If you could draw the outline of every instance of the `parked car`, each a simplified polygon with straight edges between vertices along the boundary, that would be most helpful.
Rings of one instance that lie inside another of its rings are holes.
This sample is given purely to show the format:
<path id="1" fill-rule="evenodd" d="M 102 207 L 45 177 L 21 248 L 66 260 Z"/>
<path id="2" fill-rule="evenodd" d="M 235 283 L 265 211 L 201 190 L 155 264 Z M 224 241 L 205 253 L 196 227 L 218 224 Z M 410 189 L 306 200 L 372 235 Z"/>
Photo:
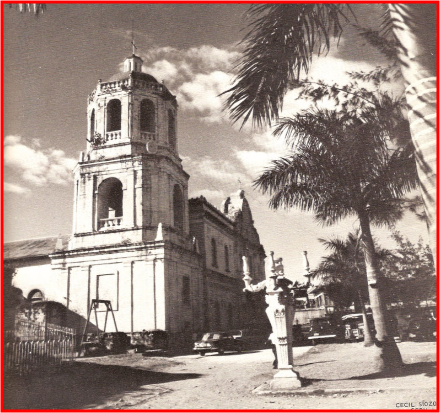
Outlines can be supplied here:
<path id="1" fill-rule="evenodd" d="M 310 320 L 310 330 L 308 336 L 308 340 L 310 340 L 313 345 L 322 342 L 335 342 L 343 340 L 344 334 L 343 327 L 335 319 L 324 317 L 326 318 L 316 318 Z"/>
<path id="2" fill-rule="evenodd" d="M 345 340 L 350 341 L 360 341 L 364 340 L 364 331 L 365 327 L 364 325 L 362 313 L 356 313 L 354 314 L 349 314 L 342 316 L 342 320 L 345 327 Z M 373 328 L 374 326 L 374 322 L 371 313 L 368 313 L 367 316 L 370 323 L 370 327 Z"/>
<path id="3" fill-rule="evenodd" d="M 202 357 L 208 352 L 217 352 L 222 355 L 225 351 L 236 351 L 241 352 L 243 348 L 243 344 L 241 340 L 234 338 L 232 334 L 228 332 L 210 332 L 204 334 L 201 340 L 194 343 L 193 351 L 199 353 Z"/>
<path id="4" fill-rule="evenodd" d="M 234 330 L 230 331 L 230 332 L 234 338 L 240 340 L 243 348 L 254 349 L 260 348 L 264 348 L 268 337 L 270 333 L 270 330 L 269 332 L 263 329 L 258 329 L 244 328 L 246 329 Z"/>
<path id="5" fill-rule="evenodd" d="M 120 353 L 124 352 L 129 348 L 130 344 L 130 339 L 126 333 L 122 332 L 113 332 L 109 333 L 102 333 L 100 336 L 100 340 L 101 342 L 109 352 L 116 353 Z"/>
<path id="6" fill-rule="evenodd" d="M 168 349 L 168 333 L 163 330 L 154 330 L 148 331 L 144 330 L 140 332 L 133 332 L 130 336 L 131 348 L 135 348 L 135 352 L 142 352 L 156 350 L 161 350 L 163 351 Z"/>
<path id="7" fill-rule="evenodd" d="M 95 355 L 101 355 L 111 353 L 121 353 L 126 351 L 130 345 L 130 339 L 126 333 L 122 332 L 102 332 L 98 334 L 94 333 L 89 333 L 86 335 L 81 343 L 81 353 L 86 356 Z"/>
<path id="8" fill-rule="evenodd" d="M 293 346 L 294 346 L 309 345 L 308 336 L 310 330 L 310 326 L 308 325 L 304 325 L 296 324 L 292 326 L 292 330 Z"/>

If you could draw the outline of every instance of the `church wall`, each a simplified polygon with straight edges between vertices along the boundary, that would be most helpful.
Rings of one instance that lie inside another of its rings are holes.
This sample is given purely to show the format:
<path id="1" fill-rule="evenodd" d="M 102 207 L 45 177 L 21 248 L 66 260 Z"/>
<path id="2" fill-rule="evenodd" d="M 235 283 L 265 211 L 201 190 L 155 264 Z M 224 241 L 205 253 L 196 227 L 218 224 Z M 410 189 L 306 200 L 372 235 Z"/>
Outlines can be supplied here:
<path id="1" fill-rule="evenodd" d="M 12 280 L 12 286 L 19 288 L 23 291 L 23 296 L 27 298 L 29 294 L 32 290 L 37 289 L 43 293 L 45 300 L 57 301 L 66 305 L 67 281 L 67 277 L 63 276 L 60 274 L 54 274 L 51 269 L 51 265 L 48 263 L 46 264 L 21 266 L 21 267 L 16 266 L 16 273 Z"/>
<path id="2" fill-rule="evenodd" d="M 90 254 L 78 253 L 65 256 L 60 252 L 53 257 L 52 266 L 53 273 L 63 273 L 68 274 L 69 282 L 69 306 L 87 319 L 87 310 L 92 299 L 103 299 L 111 301 L 117 324 L 118 330 L 126 332 L 146 330 L 150 330 L 155 328 L 166 329 L 165 316 L 165 306 L 161 304 L 165 298 L 165 290 L 163 282 L 163 251 L 158 244 L 153 244 L 151 249 L 144 247 L 130 247 L 124 246 L 98 250 Z M 105 308 L 101 305 L 98 314 L 99 328 L 104 328 Z M 114 324 L 110 313 L 107 326 L 107 331 L 114 331 Z M 94 312 L 90 320 L 94 323 Z"/>
<path id="3" fill-rule="evenodd" d="M 242 297 L 243 295 L 241 281 L 225 277 L 218 274 L 208 272 L 209 303 L 210 325 L 210 330 L 225 330 L 242 328 L 242 313 L 243 309 L 242 304 Z"/>
<path id="4" fill-rule="evenodd" d="M 236 197 L 241 203 L 235 205 L 235 215 L 227 216 L 227 209 L 217 210 L 202 197 L 188 202 L 188 174 L 183 170 L 177 150 L 177 123 L 173 129 L 173 147 L 170 142 L 169 129 L 170 110 L 175 123 L 177 119 L 177 104 L 175 98 L 166 87 L 147 75 L 132 72 L 100 84 L 88 99 L 88 141 L 86 153 L 80 155 L 80 160 L 74 171 L 74 193 L 73 234 L 66 250 L 55 248 L 41 265 L 20 266 L 15 281 L 27 294 L 33 289 L 40 289 L 47 299 L 64 304 L 73 312 L 87 318 L 92 299 L 111 300 L 118 330 L 126 333 L 158 329 L 167 330 L 175 343 L 192 344 L 194 332 L 204 332 L 207 328 L 228 329 L 241 327 L 244 319 L 243 310 L 242 254 L 250 255 L 258 269 L 264 255 L 243 191 L 239 191 Z M 140 105 L 143 98 L 149 98 L 155 105 L 155 133 L 141 133 Z M 121 100 L 121 131 L 106 131 L 108 102 L 113 99 Z M 176 203 L 179 219 L 183 208 L 183 225 L 174 226 L 175 216 L 174 187 L 177 183 L 182 191 L 183 199 Z M 100 305 L 98 313 L 98 326 L 103 330 L 106 308 Z M 106 331 L 115 331 L 113 317 L 108 314 Z M 128 59 L 129 67 L 136 62 L 140 71 L 141 59 L 134 56 Z M 122 185 L 122 200 L 119 182 L 110 181 L 100 188 L 100 184 L 108 178 L 117 178 Z M 216 265 L 212 261 L 212 238 L 216 243 Z M 254 281 L 265 272 L 255 271 Z M 228 248 L 228 266 L 225 257 L 225 244 Z M 104 139 L 92 138 L 95 131 Z M 149 140 L 155 140 L 158 146 L 148 144 Z M 122 221 L 115 214 L 120 214 L 122 201 Z M 95 125 L 91 124 L 93 109 Z M 194 236 L 198 242 L 198 246 L 192 241 Z M 93 311 L 91 321 L 95 323 Z"/>

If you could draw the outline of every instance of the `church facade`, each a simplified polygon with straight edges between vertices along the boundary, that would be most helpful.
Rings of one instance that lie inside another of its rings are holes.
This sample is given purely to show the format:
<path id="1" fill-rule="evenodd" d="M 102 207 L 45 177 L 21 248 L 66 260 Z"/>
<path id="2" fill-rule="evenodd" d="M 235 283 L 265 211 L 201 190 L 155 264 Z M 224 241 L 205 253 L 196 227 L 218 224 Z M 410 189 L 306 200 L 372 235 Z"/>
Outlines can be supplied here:
<path id="1" fill-rule="evenodd" d="M 92 299 L 109 300 L 112 305 L 118 330 L 130 333 L 145 330 L 161 329 L 184 337 L 207 330 L 239 328 L 249 322 L 249 309 L 243 294 L 242 255 L 250 257 L 252 275 L 256 281 L 263 280 L 265 253 L 254 225 L 250 208 L 243 191 L 239 191 L 227 198 L 218 210 L 203 197 L 188 200 L 189 175 L 184 171 L 178 154 L 177 121 L 178 106 L 175 96 L 152 76 L 142 72 L 142 59 L 134 54 L 124 61 L 124 71 L 105 82 L 100 81 L 87 100 L 87 146 L 73 172 L 74 180 L 73 221 L 72 232 L 69 236 L 21 241 L 5 244 L 5 265 L 16 269 L 12 284 L 23 291 L 23 295 L 33 301 L 43 300 L 61 303 L 69 310 L 87 318 Z M 103 326 L 106 312 L 100 307 L 98 313 L 98 325 Z"/>

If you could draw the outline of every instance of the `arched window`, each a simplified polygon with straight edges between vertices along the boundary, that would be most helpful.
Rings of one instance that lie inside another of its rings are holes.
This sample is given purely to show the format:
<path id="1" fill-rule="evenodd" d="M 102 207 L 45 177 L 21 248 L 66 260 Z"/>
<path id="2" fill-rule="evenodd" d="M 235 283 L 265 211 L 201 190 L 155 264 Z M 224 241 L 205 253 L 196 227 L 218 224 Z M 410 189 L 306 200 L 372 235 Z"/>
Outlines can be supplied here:
<path id="1" fill-rule="evenodd" d="M 213 267 L 217 267 L 218 266 L 217 261 L 217 252 L 216 241 L 213 237 L 211 240 L 211 244 L 212 260 L 212 265 Z"/>
<path id="2" fill-rule="evenodd" d="M 121 181 L 115 178 L 108 178 L 101 183 L 98 188 L 98 205 L 97 209 L 98 217 L 98 229 L 119 226 L 122 224 L 123 210 L 123 193 Z"/>
<path id="3" fill-rule="evenodd" d="M 183 231 L 184 227 L 184 206 L 182 190 L 180 188 L 178 184 L 176 184 L 175 186 L 174 184 L 173 195 L 173 202 L 174 220 L 174 224 L 175 228 L 181 231 Z"/>
<path id="4" fill-rule="evenodd" d="M 142 132 L 155 133 L 155 109 L 154 104 L 150 99 L 145 99 L 141 101 L 140 110 L 140 128 Z"/>
<path id="5" fill-rule="evenodd" d="M 172 110 L 168 110 L 168 136 L 169 144 L 172 149 L 176 149 L 176 131 L 175 118 L 174 114 Z"/>
<path id="6" fill-rule="evenodd" d="M 121 104 L 120 100 L 116 99 L 113 99 L 108 102 L 107 109 L 107 132 L 116 131 L 117 131 L 121 130 Z"/>
<path id="7" fill-rule="evenodd" d="M 95 110 L 93 109 L 91 114 L 90 121 L 90 138 L 93 138 L 95 133 Z"/>
<path id="8" fill-rule="evenodd" d="M 32 304 L 35 303 L 44 301 L 44 295 L 40 290 L 36 289 L 34 290 L 32 290 L 28 295 L 28 299 Z"/>
<path id="9" fill-rule="evenodd" d="M 229 249 L 227 245 L 225 245 L 224 249 L 225 265 L 225 269 L 226 271 L 230 271 L 229 264 Z"/>

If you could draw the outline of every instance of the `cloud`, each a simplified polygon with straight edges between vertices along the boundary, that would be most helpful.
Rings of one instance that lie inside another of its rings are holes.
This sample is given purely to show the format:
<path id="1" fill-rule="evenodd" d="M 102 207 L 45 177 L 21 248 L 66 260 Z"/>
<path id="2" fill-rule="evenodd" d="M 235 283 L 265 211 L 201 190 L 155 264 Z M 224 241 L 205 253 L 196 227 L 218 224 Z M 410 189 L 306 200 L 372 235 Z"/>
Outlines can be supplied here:
<path id="1" fill-rule="evenodd" d="M 243 150 L 241 151 L 236 151 L 235 155 L 252 178 L 253 179 L 257 178 L 269 165 L 271 161 L 279 158 L 279 154 L 274 152 L 267 152 L 251 150 Z"/>
<path id="2" fill-rule="evenodd" d="M 241 55 L 239 52 L 231 50 L 222 49 L 212 46 L 204 45 L 199 47 L 189 49 L 186 54 L 187 58 L 191 61 L 203 72 L 209 72 L 214 70 L 231 71 L 235 62 Z"/>
<path id="3" fill-rule="evenodd" d="M 214 159 L 209 156 L 204 157 L 196 160 L 192 159 L 187 164 L 187 169 L 192 176 L 196 175 L 205 177 L 219 183 L 226 184 L 238 181 L 239 178 L 241 181 L 249 179 L 243 174 L 242 174 L 232 162 L 225 160 L 220 160 Z"/>
<path id="4" fill-rule="evenodd" d="M 226 198 L 225 192 L 221 190 L 213 190 L 205 188 L 203 189 L 195 190 L 191 192 L 190 193 L 189 197 L 191 198 L 203 196 L 210 202 L 213 203 L 212 200 L 215 200 L 217 204 L 219 200 L 220 201 Z"/>
<path id="5" fill-rule="evenodd" d="M 140 57 L 144 59 L 143 71 L 152 75 L 159 81 L 163 80 L 169 89 L 176 94 L 182 111 L 191 112 L 205 122 L 210 123 L 219 123 L 227 120 L 222 110 L 223 102 L 219 95 L 231 86 L 233 65 L 241 54 L 230 46 L 221 49 L 210 45 L 202 45 L 202 46 L 185 49 L 178 49 L 171 47 L 154 47 Z M 120 64 L 121 71 L 124 65 Z"/>
<path id="6" fill-rule="evenodd" d="M 52 148 L 48 149 L 40 149 L 37 142 L 32 142 L 29 146 L 22 142 L 22 137 L 10 135 L 5 138 L 4 159 L 5 166 L 10 168 L 9 171 L 5 171 L 6 175 L 11 174 L 13 170 L 21 173 L 22 179 L 34 185 L 39 186 L 50 184 L 66 185 L 72 181 L 72 170 L 76 164 L 76 160 L 71 158 L 66 157 L 64 151 Z"/>
<path id="7" fill-rule="evenodd" d="M 20 185 L 13 184 L 8 182 L 4 182 L 4 191 L 21 195 L 26 195 L 30 193 L 31 192 L 28 188 L 20 186 Z"/>
<path id="8" fill-rule="evenodd" d="M 224 117 L 222 110 L 222 98 L 217 96 L 226 89 L 231 79 L 231 75 L 220 71 L 215 71 L 208 74 L 198 74 L 190 81 L 184 83 L 178 88 L 177 93 L 179 103 L 184 110 L 194 111 L 198 113 L 205 122 L 212 123 L 216 123 L 221 121 Z"/>
<path id="9" fill-rule="evenodd" d="M 218 70 L 228 72 L 232 71 L 234 63 L 240 56 L 239 52 L 232 50 L 232 45 L 222 49 L 209 45 L 202 45 L 202 46 L 185 49 L 180 50 L 172 47 L 161 47 L 151 48 L 147 54 L 141 56 L 144 61 L 144 70 L 154 76 L 154 63 L 160 61 L 167 61 L 173 64 L 188 77 L 198 73 L 208 73 Z"/>

